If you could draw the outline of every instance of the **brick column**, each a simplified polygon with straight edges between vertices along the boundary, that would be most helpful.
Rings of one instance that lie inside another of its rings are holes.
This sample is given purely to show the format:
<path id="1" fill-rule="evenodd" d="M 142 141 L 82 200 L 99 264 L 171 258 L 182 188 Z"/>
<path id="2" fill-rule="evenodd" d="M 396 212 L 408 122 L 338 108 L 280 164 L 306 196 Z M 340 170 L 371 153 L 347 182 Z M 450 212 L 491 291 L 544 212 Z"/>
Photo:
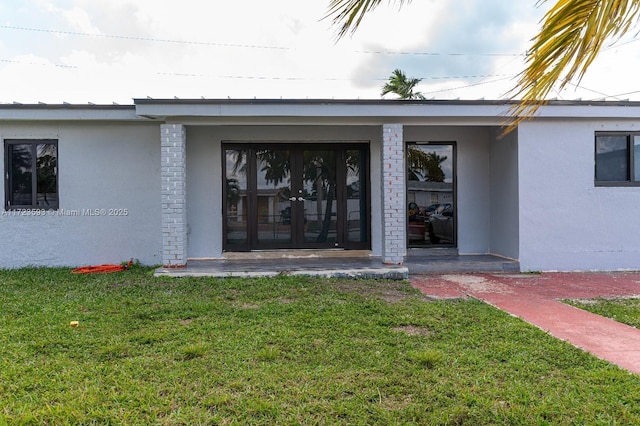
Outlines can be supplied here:
<path id="1" fill-rule="evenodd" d="M 394 264 L 398 265 L 403 263 L 406 250 L 406 197 L 403 128 L 402 124 L 383 124 L 382 156 L 382 212 L 383 222 L 382 261 L 386 264 Z"/>
<path id="2" fill-rule="evenodd" d="M 162 258 L 163 266 L 169 268 L 186 266 L 187 260 L 186 186 L 186 130 L 184 126 L 179 124 L 161 124 L 161 167 L 162 189 Z"/>

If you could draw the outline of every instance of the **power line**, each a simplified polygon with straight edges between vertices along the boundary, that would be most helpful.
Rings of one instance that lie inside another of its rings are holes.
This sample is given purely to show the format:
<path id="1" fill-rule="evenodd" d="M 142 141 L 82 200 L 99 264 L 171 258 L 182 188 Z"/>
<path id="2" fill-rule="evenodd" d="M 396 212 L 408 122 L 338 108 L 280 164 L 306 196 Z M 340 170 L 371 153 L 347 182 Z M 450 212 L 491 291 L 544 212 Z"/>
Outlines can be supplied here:
<path id="1" fill-rule="evenodd" d="M 159 75 L 165 76 L 188 77 L 205 77 L 222 78 L 235 79 L 258 80 L 300 81 L 309 81 L 313 80 L 318 81 L 350 81 L 353 79 L 339 78 L 317 78 L 295 77 L 279 77 L 257 76 L 235 76 L 231 75 L 225 76 L 218 76 L 201 74 L 185 73 L 156 73 Z M 498 77 L 502 76 L 502 78 L 486 81 L 483 79 L 478 82 L 466 85 L 425 92 L 421 92 L 425 95 L 429 95 L 446 92 L 449 92 L 461 89 L 491 84 L 511 79 L 517 76 L 514 74 L 504 74 L 500 75 L 486 75 L 485 78 L 490 77 Z M 436 77 L 432 79 L 460 79 L 464 77 Z M 389 79 L 371 79 L 368 81 L 386 81 Z M 477 77 L 484 77 L 482 76 L 474 76 Z M 469 77 L 473 76 L 465 76 Z"/>
<path id="2" fill-rule="evenodd" d="M 640 93 L 640 90 L 637 90 L 633 91 L 620 94 L 614 95 L 611 97 L 618 98 L 622 96 L 626 96 L 628 95 Z"/>
<path id="3" fill-rule="evenodd" d="M 59 64 L 31 62 L 12 60 L 4 59 L 0 59 L 0 63 L 10 63 L 27 65 L 48 66 L 71 69 L 78 69 L 79 67 L 71 65 L 67 65 Z"/>
<path id="4" fill-rule="evenodd" d="M 451 76 L 437 77 L 433 76 L 429 77 L 418 77 L 423 80 L 429 79 L 429 80 L 452 79 L 471 79 L 478 78 L 501 77 L 510 77 L 508 78 L 514 77 L 514 74 L 495 74 L 473 75 Z M 384 79 L 377 79 L 379 80 L 388 81 L 388 78 Z"/>
<path id="5" fill-rule="evenodd" d="M 489 84 L 513 78 L 515 75 L 505 77 L 493 80 L 487 81 L 482 81 L 462 86 L 455 87 L 451 88 L 443 89 L 427 92 L 423 92 L 424 95 L 434 94 L 439 93 L 457 90 L 466 88 Z"/>
<path id="6" fill-rule="evenodd" d="M 99 38 L 160 43 L 182 44 L 221 47 L 241 48 L 252 49 L 264 49 L 290 51 L 297 49 L 289 47 L 249 44 L 225 43 L 187 40 L 169 39 L 163 39 L 150 37 L 128 36 L 97 33 L 91 33 L 27 27 L 4 25 L 0 25 L 0 29 L 16 30 L 43 33 Z M 406 56 L 410 55 L 421 56 L 471 56 L 494 57 L 514 57 L 525 56 L 521 53 L 488 53 L 474 52 L 470 53 L 440 52 L 423 52 L 379 50 L 355 50 L 354 52 L 360 54 L 391 55 L 402 55 Z"/>
<path id="7" fill-rule="evenodd" d="M 407 55 L 430 56 L 474 56 L 497 57 L 513 57 L 524 56 L 524 54 L 508 53 L 482 53 L 478 52 L 472 53 L 448 53 L 426 52 L 397 51 L 372 50 L 356 50 L 355 53 L 370 54 L 397 55 Z"/>
<path id="8" fill-rule="evenodd" d="M 618 98 L 618 96 L 614 96 L 595 90 L 591 89 L 579 84 L 571 83 L 573 82 L 568 82 L 568 84 L 575 87 L 576 88 L 588 91 L 605 97 L 606 98 Z"/>
<path id="9" fill-rule="evenodd" d="M 324 77 L 320 78 L 308 77 L 288 77 L 266 76 L 217 75 L 209 74 L 158 72 L 155 75 L 174 77 L 205 78 L 231 79 L 246 80 L 263 80 L 286 81 L 352 81 L 352 78 L 338 78 Z M 481 82 L 449 89 L 444 89 L 426 93 L 434 93 L 443 92 L 495 82 L 514 77 L 514 74 L 486 74 L 484 75 L 441 76 L 430 76 L 418 77 L 422 80 L 460 80 L 476 78 L 482 78 L 503 77 L 496 80 L 489 81 L 485 83 Z M 69 65 L 32 62 L 0 59 L 0 63 L 12 63 L 25 65 L 46 66 L 50 66 L 69 69 L 82 69 L 81 67 Z M 387 81 L 389 78 L 372 78 L 370 79 L 358 79 L 361 81 Z"/>
<path id="10" fill-rule="evenodd" d="M 291 48 L 285 47 L 260 45 L 236 44 L 210 42 L 167 39 L 162 39 L 146 37 L 128 36 L 78 32 L 35 28 L 12 26 L 4 25 L 0 25 L 0 29 L 7 29 L 55 34 L 102 38 L 137 41 L 180 44 L 199 45 L 222 47 L 247 48 L 262 49 L 285 50 L 292 50 Z"/>
<path id="11" fill-rule="evenodd" d="M 195 45 L 252 49 L 268 49 L 286 51 L 296 50 L 295 48 L 252 44 L 240 44 L 171 39 L 164 39 L 148 37 L 129 36 L 95 33 L 79 32 L 16 26 L 0 25 L 0 29 L 27 31 L 42 33 L 122 40 L 163 43 Z M 182 73 L 158 72 L 157 75 L 179 77 L 199 77 L 229 79 L 263 80 L 302 81 L 351 81 L 351 78 L 335 78 L 325 77 L 321 78 L 303 77 L 242 76 L 238 75 L 217 75 L 194 73 Z M 451 53 L 369 50 L 356 50 L 353 52 L 361 54 L 394 55 L 439 56 L 443 57 L 470 56 L 499 57 L 513 57 L 512 61 L 524 55 L 520 53 Z M 459 80 L 481 78 L 480 82 L 458 87 L 428 92 L 428 94 L 445 92 L 492 83 L 512 78 L 513 74 L 486 74 L 484 75 L 440 76 L 429 76 L 417 77 L 423 80 Z M 0 60 L 0 62 L 13 63 L 20 63 L 30 65 L 47 65 L 65 68 L 80 68 L 76 66 L 49 64 L 41 64 L 7 60 Z M 367 81 L 387 81 L 389 78 L 372 78 Z M 502 77 L 488 82 L 483 80 L 495 77 Z"/>
<path id="12" fill-rule="evenodd" d="M 259 80 L 278 80 L 301 81 L 353 81 L 353 78 L 339 78 L 323 77 L 319 78 L 309 77 L 286 77 L 276 76 L 222 75 L 195 73 L 161 72 L 157 72 L 158 75 L 174 77 L 207 78 L 234 79 Z M 513 78 L 514 74 L 487 74 L 485 75 L 474 75 L 452 76 L 434 76 L 418 77 L 422 80 L 456 80 L 478 78 L 501 77 Z M 357 79 L 361 81 L 388 81 L 388 78 L 371 78 L 369 79 Z"/>
<path id="13" fill-rule="evenodd" d="M 633 39 L 625 42 L 620 43 L 614 42 L 605 48 L 604 47 L 601 51 L 603 52 L 614 49 L 633 43 L 640 41 L 640 39 L 636 38 Z"/>

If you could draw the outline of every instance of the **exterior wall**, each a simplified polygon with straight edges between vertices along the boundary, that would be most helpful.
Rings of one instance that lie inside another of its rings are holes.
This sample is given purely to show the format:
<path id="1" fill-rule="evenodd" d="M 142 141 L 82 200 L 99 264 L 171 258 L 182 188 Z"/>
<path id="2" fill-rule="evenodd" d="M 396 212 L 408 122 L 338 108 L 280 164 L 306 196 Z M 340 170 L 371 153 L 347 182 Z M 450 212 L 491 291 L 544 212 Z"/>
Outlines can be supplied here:
<path id="1" fill-rule="evenodd" d="M 381 186 L 380 163 L 382 126 L 189 126 L 187 130 L 187 164 L 188 258 L 222 258 L 222 212 L 224 207 L 222 203 L 222 156 L 221 141 L 293 141 L 297 143 L 303 141 L 315 142 L 322 141 L 370 141 L 370 164 L 371 202 L 372 206 L 381 206 Z M 382 224 L 381 209 L 371 208 L 371 234 L 372 256 L 382 256 Z"/>
<path id="2" fill-rule="evenodd" d="M 39 266 L 75 266 L 91 264 L 117 263 L 134 258 L 145 264 L 159 264 L 161 260 L 160 158 L 159 124 L 124 123 L 102 124 L 65 124 L 28 122 L 0 125 L 0 138 L 32 139 L 49 138 L 58 140 L 58 174 L 60 209 L 45 216 L 18 215 L 11 211 L 0 212 L 0 240 L 3 244 L 0 259 L 0 268 L 13 268 L 32 265 Z M 123 215 L 109 216 L 109 209 L 118 209 L 114 213 Z M 88 215 L 88 211 L 98 209 L 97 215 Z M 4 184 L 0 188 L 4 204 Z M 0 161 L 0 167 L 4 173 L 4 161 Z"/>
<path id="3" fill-rule="evenodd" d="M 490 170 L 491 157 L 489 131 L 489 127 L 405 126 L 404 141 L 452 142 L 456 142 L 456 184 L 457 246 L 459 254 L 485 254 L 490 252 L 491 205 Z"/>
<path id="4" fill-rule="evenodd" d="M 210 127 L 188 127 L 187 154 L 187 194 L 187 206 L 188 216 L 187 221 L 188 243 L 187 258 L 222 258 L 222 213 L 224 207 L 222 203 L 222 187 L 223 183 L 221 149 L 220 142 Z"/>
<path id="5" fill-rule="evenodd" d="M 594 132 L 599 131 L 640 131 L 639 104 L 560 104 L 545 106 L 535 120 L 521 123 L 516 133 L 500 140 L 496 118 L 505 105 L 482 104 L 402 103 L 309 105 L 310 110 L 295 102 L 281 110 L 270 104 L 203 104 L 204 112 L 194 114 L 200 103 L 160 106 L 158 122 L 135 120 L 134 110 L 63 107 L 20 106 L 3 108 L 0 139 L 58 139 L 58 173 L 60 210 L 40 216 L 12 211 L 0 211 L 0 269 L 27 266 L 70 266 L 122 262 L 134 257 L 145 264 L 165 263 L 168 222 L 179 217 L 162 217 L 171 201 L 181 196 L 188 209 L 178 214 L 188 226 L 180 228 L 183 246 L 174 248 L 180 258 L 220 258 L 222 254 L 222 172 L 221 141 L 370 141 L 371 241 L 372 255 L 384 255 L 383 142 L 383 122 L 414 123 L 402 126 L 403 141 L 456 142 L 456 197 L 457 245 L 459 254 L 493 253 L 520 260 L 520 270 L 640 270 L 640 247 L 636 212 L 640 210 L 640 187 L 596 187 L 594 183 Z M 180 117 L 190 124 L 186 128 L 186 195 L 166 192 L 170 168 L 185 162 L 162 166 L 169 150 L 162 150 L 170 141 L 161 134 L 173 124 L 160 124 L 167 115 L 170 121 Z M 191 113 L 169 114 L 182 106 Z M 0 161 L 0 171 L 4 175 L 5 161 Z M 0 185 L 3 203 L 5 186 Z"/>
<path id="6" fill-rule="evenodd" d="M 519 221 L 518 204 L 519 200 L 518 187 L 518 147 L 517 132 L 513 132 L 500 138 L 501 129 L 496 129 L 491 132 L 492 137 L 491 146 L 491 197 L 490 216 L 491 220 L 490 253 L 517 260 L 519 256 Z"/>
<path id="7" fill-rule="evenodd" d="M 613 120 L 581 121 L 575 120 L 522 122 L 518 130 L 519 183 L 520 239 L 520 260 L 521 270 L 550 270 L 571 271 L 640 269 L 640 240 L 638 232 L 638 212 L 640 208 L 640 187 L 595 187 L 594 182 L 594 131 L 640 131 L 640 122 Z"/>

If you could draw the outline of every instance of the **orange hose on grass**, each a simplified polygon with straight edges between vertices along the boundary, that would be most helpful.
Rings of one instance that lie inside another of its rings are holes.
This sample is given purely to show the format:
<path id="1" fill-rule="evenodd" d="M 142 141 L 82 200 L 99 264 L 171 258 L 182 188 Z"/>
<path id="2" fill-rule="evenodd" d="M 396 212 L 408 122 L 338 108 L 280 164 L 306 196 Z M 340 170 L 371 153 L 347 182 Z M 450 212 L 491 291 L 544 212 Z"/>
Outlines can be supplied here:
<path id="1" fill-rule="evenodd" d="M 132 261 L 130 260 L 126 265 L 116 264 L 106 264 L 94 266 L 88 266 L 76 268 L 71 271 L 74 274 L 110 273 L 127 270 L 131 267 Z"/>

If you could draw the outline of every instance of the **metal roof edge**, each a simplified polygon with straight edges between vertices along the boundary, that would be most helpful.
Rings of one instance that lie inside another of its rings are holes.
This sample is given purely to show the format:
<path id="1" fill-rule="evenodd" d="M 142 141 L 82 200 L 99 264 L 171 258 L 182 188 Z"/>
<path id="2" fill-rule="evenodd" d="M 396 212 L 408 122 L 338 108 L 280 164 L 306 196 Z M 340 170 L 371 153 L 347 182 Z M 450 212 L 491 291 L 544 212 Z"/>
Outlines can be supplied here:
<path id="1" fill-rule="evenodd" d="M 291 99 L 283 98 L 189 98 L 182 99 L 177 98 L 133 98 L 134 105 L 266 105 L 386 105 L 448 105 L 471 106 L 506 106 L 517 105 L 521 102 L 517 100 L 491 100 L 479 99 L 475 100 L 455 99 L 404 100 L 396 99 L 307 99 L 295 98 Z M 640 107 L 640 101 L 618 100 L 549 100 L 544 102 L 542 106 L 629 106 Z"/>
<path id="2" fill-rule="evenodd" d="M 439 99 L 425 100 L 375 99 L 338 99 L 308 98 L 304 99 L 300 98 L 187 98 L 183 99 L 179 98 L 134 98 L 133 100 L 135 105 L 245 105 L 351 105 L 355 106 L 370 105 L 384 105 L 386 106 L 394 104 L 401 105 L 508 105 L 512 103 L 511 101 L 492 100 L 437 100 Z"/>
<path id="3" fill-rule="evenodd" d="M 81 109 L 102 110 L 106 109 L 113 110 L 120 110 L 135 109 L 135 104 L 86 104 L 64 103 L 58 104 L 36 103 L 38 104 L 30 103 L 21 103 L 15 102 L 13 103 L 0 103 L 0 109 L 36 109 L 40 110 L 47 109 L 60 109 L 77 110 Z"/>

